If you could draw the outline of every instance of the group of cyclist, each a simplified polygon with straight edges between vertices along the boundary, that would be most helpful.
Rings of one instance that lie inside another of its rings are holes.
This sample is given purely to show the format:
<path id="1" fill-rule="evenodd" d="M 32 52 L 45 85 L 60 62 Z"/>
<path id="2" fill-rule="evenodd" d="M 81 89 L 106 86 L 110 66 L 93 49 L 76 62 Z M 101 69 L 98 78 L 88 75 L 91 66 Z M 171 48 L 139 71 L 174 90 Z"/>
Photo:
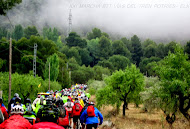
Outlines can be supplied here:
<path id="1" fill-rule="evenodd" d="M 3 114 L 5 121 L 11 115 L 20 115 L 27 119 L 31 124 L 34 124 L 40 122 L 53 122 L 58 124 L 66 129 L 73 127 L 73 129 L 81 129 L 79 128 L 86 129 L 93 129 L 91 128 L 97 129 L 98 125 L 101 125 L 103 122 L 103 117 L 99 110 L 95 107 L 94 102 L 89 101 L 90 97 L 91 97 L 89 93 L 86 93 L 87 86 L 85 85 L 73 85 L 72 87 L 68 89 L 66 88 L 62 90 L 58 91 L 49 91 L 45 93 L 40 93 L 38 94 L 36 99 L 31 104 L 31 100 L 27 98 L 28 99 L 24 100 L 24 104 L 21 103 L 21 99 L 19 96 L 19 94 L 15 93 L 13 98 L 10 101 L 8 105 L 8 110 L 6 110 L 6 108 L 3 104 L 3 102 L 1 98 L 0 100 L 1 114 Z"/>

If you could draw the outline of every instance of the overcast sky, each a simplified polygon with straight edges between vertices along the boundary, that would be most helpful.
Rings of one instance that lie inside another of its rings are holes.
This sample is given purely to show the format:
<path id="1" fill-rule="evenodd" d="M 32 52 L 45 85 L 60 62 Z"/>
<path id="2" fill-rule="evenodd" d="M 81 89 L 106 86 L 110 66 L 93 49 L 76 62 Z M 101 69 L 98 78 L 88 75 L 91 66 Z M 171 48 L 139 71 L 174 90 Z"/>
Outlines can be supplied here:
<path id="1" fill-rule="evenodd" d="M 179 40 L 185 40 L 190 39 L 190 1 L 186 0 L 47 0 L 46 4 L 43 8 L 42 14 L 43 18 L 47 20 L 53 24 L 58 24 L 62 26 L 68 25 L 68 21 L 69 9 L 72 9 L 72 15 L 73 31 L 77 27 L 87 27 L 91 26 L 93 27 L 97 27 L 109 32 L 118 33 L 122 35 L 129 35 L 136 34 L 143 37 L 147 38 L 149 37 L 154 38 L 158 38 L 162 37 L 166 38 L 168 37 L 179 38 Z"/>
<path id="2" fill-rule="evenodd" d="M 73 30 L 86 30 L 90 32 L 91 28 L 97 27 L 106 32 L 123 36 L 130 37 L 135 34 L 142 38 L 162 39 L 177 40 L 177 41 L 190 40 L 190 0 L 44 0 L 44 4 L 41 7 L 40 11 L 37 15 L 38 17 L 36 21 L 42 28 L 45 22 L 53 26 L 65 29 L 68 28 L 68 22 L 69 10 L 72 9 L 72 26 Z M 15 24 L 25 24 L 21 22 L 30 23 L 32 16 L 22 15 L 22 12 L 14 13 L 15 17 L 10 17 L 14 25 Z M 26 3 L 31 0 L 23 0 L 22 4 Z"/>

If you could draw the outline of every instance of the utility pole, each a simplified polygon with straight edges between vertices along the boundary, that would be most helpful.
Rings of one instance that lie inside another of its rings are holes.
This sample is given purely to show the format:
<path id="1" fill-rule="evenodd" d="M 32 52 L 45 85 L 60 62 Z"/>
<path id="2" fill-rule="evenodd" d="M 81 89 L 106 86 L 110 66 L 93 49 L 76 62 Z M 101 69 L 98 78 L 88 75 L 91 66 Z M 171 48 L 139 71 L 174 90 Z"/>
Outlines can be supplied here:
<path id="1" fill-rule="evenodd" d="M 36 76 L 36 62 L 37 48 L 37 44 L 35 42 L 34 47 L 34 53 L 33 66 L 33 74 L 35 78 Z"/>
<path id="2" fill-rule="evenodd" d="M 69 77 L 71 80 L 71 71 L 69 71 Z"/>
<path id="3" fill-rule="evenodd" d="M 49 92 L 50 90 L 50 61 L 49 63 Z"/>
<path id="4" fill-rule="evenodd" d="M 9 51 L 9 90 L 8 103 L 10 102 L 11 98 L 11 80 L 12 66 L 11 68 L 12 64 L 12 40 L 10 37 Z"/>
<path id="5" fill-rule="evenodd" d="M 71 8 L 69 14 L 69 20 L 68 18 L 69 22 L 69 26 L 67 36 L 68 37 L 70 32 L 72 31 L 72 17 Z"/>

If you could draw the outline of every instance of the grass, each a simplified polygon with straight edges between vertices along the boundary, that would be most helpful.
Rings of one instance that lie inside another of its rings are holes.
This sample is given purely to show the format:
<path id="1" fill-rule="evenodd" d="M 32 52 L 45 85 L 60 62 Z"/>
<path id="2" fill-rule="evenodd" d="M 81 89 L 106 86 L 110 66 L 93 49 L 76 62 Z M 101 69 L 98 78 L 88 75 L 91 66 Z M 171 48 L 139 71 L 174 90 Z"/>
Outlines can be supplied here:
<path id="1" fill-rule="evenodd" d="M 129 110 L 126 110 L 126 115 L 124 118 L 122 115 L 122 106 L 120 109 L 120 114 L 116 116 L 114 116 L 114 110 L 112 106 L 106 106 L 101 109 L 101 113 L 103 114 L 104 118 L 104 120 L 111 120 L 114 124 L 117 129 L 163 129 L 167 129 L 169 128 L 169 124 L 165 121 L 165 117 L 162 111 L 155 111 L 151 113 L 146 113 L 142 112 L 142 105 L 140 105 L 140 108 L 136 108 L 133 104 L 129 104 Z M 173 126 L 174 129 L 190 129 L 190 126 L 188 122 L 182 115 L 178 114 L 174 123 Z"/>

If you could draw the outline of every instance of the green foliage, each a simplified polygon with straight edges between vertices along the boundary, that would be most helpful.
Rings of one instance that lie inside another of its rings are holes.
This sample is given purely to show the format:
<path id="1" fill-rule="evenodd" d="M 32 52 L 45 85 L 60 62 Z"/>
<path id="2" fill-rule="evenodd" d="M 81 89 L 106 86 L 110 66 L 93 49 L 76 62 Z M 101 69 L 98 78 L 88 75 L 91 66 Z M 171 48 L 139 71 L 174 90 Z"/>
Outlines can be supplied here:
<path id="1" fill-rule="evenodd" d="M 57 28 L 53 28 L 53 31 L 50 27 L 49 29 L 45 27 L 43 29 L 43 37 L 53 41 L 56 43 L 59 37 Z"/>
<path id="2" fill-rule="evenodd" d="M 162 58 L 162 59 L 166 56 L 168 55 L 168 51 L 167 53 L 166 48 L 164 44 L 162 43 L 161 43 L 157 45 L 156 53 L 156 57 Z"/>
<path id="3" fill-rule="evenodd" d="M 2 37 L 7 37 L 8 32 L 7 29 L 3 28 L 0 27 L 0 39 L 4 38 Z"/>
<path id="4" fill-rule="evenodd" d="M 20 25 L 16 25 L 13 32 L 13 38 L 16 40 L 18 40 L 22 38 L 24 34 L 24 32 L 23 27 L 19 24 Z"/>
<path id="5" fill-rule="evenodd" d="M 15 5 L 20 3 L 23 1 L 21 0 L 4 0 L 6 1 L 2 0 L 1 0 L 0 5 L 0 15 L 6 15 L 7 11 L 14 7 Z"/>
<path id="6" fill-rule="evenodd" d="M 125 45 L 130 52 L 131 54 L 133 51 L 133 49 L 131 40 L 130 40 L 126 38 L 121 38 L 121 40 Z"/>
<path id="7" fill-rule="evenodd" d="M 132 58 L 134 62 L 134 64 L 135 62 L 138 67 L 141 60 L 141 58 L 143 55 L 143 53 L 140 39 L 135 35 L 131 38 L 131 40 L 133 49 Z"/>
<path id="8" fill-rule="evenodd" d="M 71 32 L 69 35 L 69 37 L 65 39 L 67 43 L 68 46 L 71 47 L 77 46 L 83 48 L 85 48 L 87 45 L 87 43 L 85 39 L 81 39 L 81 37 L 75 32 Z"/>
<path id="9" fill-rule="evenodd" d="M 49 80 L 44 80 L 41 84 L 41 86 L 38 91 L 41 92 L 48 91 L 49 89 Z M 56 81 L 51 81 L 50 84 L 50 90 L 56 91 L 54 90 L 60 90 L 62 88 L 60 84 Z"/>
<path id="10" fill-rule="evenodd" d="M 184 52 L 182 48 L 178 45 L 176 45 L 174 53 L 172 53 L 170 52 L 168 56 L 162 61 L 159 63 L 161 64 L 156 67 L 157 68 L 156 70 L 159 76 L 161 81 L 160 96 L 160 97 L 162 101 L 162 108 L 166 113 L 170 114 L 171 113 L 175 113 L 179 109 L 180 112 L 189 120 L 190 120 L 189 107 L 190 109 L 190 97 L 189 99 L 190 93 L 190 73 L 189 75 L 190 69 L 190 64 L 188 60 L 187 62 L 188 57 Z"/>
<path id="11" fill-rule="evenodd" d="M 87 35 L 87 39 L 89 40 L 93 39 L 100 38 L 102 34 L 101 30 L 97 28 L 92 29 L 92 32 L 89 32 Z M 105 34 L 104 33 L 104 35 L 105 35 Z"/>
<path id="12" fill-rule="evenodd" d="M 57 46 L 59 49 L 59 50 L 63 47 L 63 43 L 61 39 L 63 37 L 59 36 L 56 42 L 55 42 Z"/>
<path id="13" fill-rule="evenodd" d="M 38 30 L 37 30 L 35 26 L 28 26 L 28 27 L 24 29 L 24 38 L 25 36 L 28 40 L 32 35 L 35 36 L 39 36 Z"/>
<path id="14" fill-rule="evenodd" d="M 118 55 L 115 55 L 111 56 L 108 60 L 113 66 L 115 71 L 116 70 L 121 70 L 119 69 L 123 70 L 129 65 L 131 64 L 130 60 L 126 57 L 124 56 Z"/>
<path id="15" fill-rule="evenodd" d="M 178 43 L 174 41 L 171 42 L 165 46 L 165 49 L 168 54 L 169 50 L 170 52 L 174 53 L 176 46 Z"/>
<path id="16" fill-rule="evenodd" d="M 151 71 L 150 67 L 150 63 L 155 62 L 157 62 L 161 60 L 160 58 L 156 57 L 149 57 L 151 58 L 146 58 L 142 59 L 142 60 L 139 65 L 139 67 L 142 73 L 146 74 L 147 76 L 151 76 L 154 75 L 150 73 L 150 69 Z"/>
<path id="17" fill-rule="evenodd" d="M 56 53 L 52 55 L 53 56 L 48 57 L 47 61 L 45 65 L 44 76 L 45 79 L 48 79 L 49 77 L 49 63 L 50 65 L 50 80 L 52 81 L 56 81 L 59 73 L 59 59 L 57 54 Z"/>
<path id="18" fill-rule="evenodd" d="M 189 60 L 190 58 L 190 41 L 188 41 L 184 47 L 184 51 L 188 54 Z"/>
<path id="19" fill-rule="evenodd" d="M 98 46 L 99 50 L 99 54 L 98 54 L 100 59 L 108 59 L 109 57 L 110 55 L 111 57 L 111 43 L 109 39 L 107 37 L 103 36 L 100 38 L 100 40 Z"/>
<path id="20" fill-rule="evenodd" d="M 128 102 L 128 98 L 132 97 L 135 98 L 134 94 L 136 97 L 140 97 L 137 95 L 143 90 L 144 78 L 140 71 L 135 65 L 131 65 L 130 67 L 128 66 L 123 72 L 122 70 L 118 71 L 117 71 L 110 76 L 105 79 L 106 85 L 107 86 L 97 92 L 97 98 L 98 106 L 111 104 L 112 105 L 121 105 L 121 102 L 124 102 L 124 106 L 123 110 L 125 111 L 125 107 L 127 102 Z M 123 115 L 125 115 L 125 112 L 123 112 Z"/>
<path id="21" fill-rule="evenodd" d="M 157 44 L 153 41 L 149 39 L 148 39 L 144 41 L 142 45 L 143 46 L 143 50 L 144 54 L 143 52 L 144 57 L 150 58 L 151 57 L 156 55 L 156 52 Z"/>
<path id="22" fill-rule="evenodd" d="M 88 80 L 95 78 L 94 77 L 94 72 L 92 68 L 83 66 L 78 69 L 73 71 L 72 72 L 72 73 L 71 77 L 74 82 L 75 83 L 84 84 L 88 82 Z"/>
<path id="23" fill-rule="evenodd" d="M 113 54 L 116 55 L 120 55 L 125 56 L 130 59 L 131 59 L 131 55 L 130 51 L 129 51 L 121 40 L 117 40 L 113 42 L 112 46 Z"/>
<path id="24" fill-rule="evenodd" d="M 112 71 L 114 71 L 114 67 L 111 61 L 110 63 L 108 60 L 102 60 L 104 61 L 99 61 L 97 65 L 102 66 L 102 67 L 110 69 Z"/>
<path id="25" fill-rule="evenodd" d="M 80 66 L 79 65 L 74 57 L 73 57 L 69 59 L 68 62 L 68 66 L 69 70 L 74 71 L 74 70 L 78 70 Z"/>
<path id="26" fill-rule="evenodd" d="M 48 85 L 48 80 L 44 81 L 42 78 L 37 76 L 38 77 L 34 78 L 33 75 L 28 74 L 24 74 L 22 75 L 17 73 L 13 73 L 15 74 L 12 74 L 12 79 L 11 94 L 13 98 L 14 93 L 18 93 L 22 99 L 23 100 L 27 98 L 29 98 L 33 101 L 36 97 L 37 93 L 43 91 L 43 92 L 48 90 L 49 86 Z M 9 74 L 7 73 L 1 73 L 0 71 L 0 87 L 2 91 L 3 89 L 3 96 L 4 102 L 7 106 L 8 103 L 8 99 L 9 85 Z M 61 89 L 61 85 L 57 82 L 51 82 L 52 87 L 51 88 L 52 90 L 56 90 Z M 38 86 L 41 84 L 41 85 L 39 88 Z"/>
<path id="27" fill-rule="evenodd" d="M 3 66 L 4 62 L 4 59 L 3 61 L 0 57 L 0 70 Z"/>
<path id="28" fill-rule="evenodd" d="M 93 67 L 94 73 L 94 79 L 96 80 L 100 80 L 100 81 L 104 79 L 104 76 L 109 76 L 110 74 L 110 70 L 108 68 L 104 68 L 100 66 L 95 66 Z"/>
<path id="29" fill-rule="evenodd" d="M 93 66 L 98 63 L 98 59 L 99 61 L 98 57 L 99 53 L 99 49 L 98 45 L 99 43 L 99 39 L 97 38 L 95 39 L 89 40 L 87 41 L 87 45 L 88 51 L 89 51 L 91 56 L 93 60 L 92 62 L 92 66 Z"/>
<path id="30" fill-rule="evenodd" d="M 79 48 L 78 52 L 79 50 L 79 54 L 81 58 L 82 64 L 86 65 L 86 66 L 90 65 L 90 64 L 92 61 L 93 60 L 91 56 L 90 57 L 90 52 L 85 48 L 81 49 L 83 48 Z"/>
<path id="31" fill-rule="evenodd" d="M 57 77 L 58 82 L 60 82 L 62 86 L 62 89 L 66 87 L 70 86 L 71 80 L 70 80 L 68 71 L 67 66 L 67 61 L 66 57 L 67 59 L 66 55 L 61 53 L 62 52 L 57 52 L 59 59 L 59 70 L 58 79 Z"/>
<path id="32" fill-rule="evenodd" d="M 45 41 L 42 37 L 33 36 L 32 35 L 30 39 L 28 39 L 24 38 L 24 37 L 17 41 L 13 40 L 13 49 L 12 54 L 13 52 L 12 69 L 13 73 L 16 72 L 17 72 L 20 74 L 27 73 L 31 70 L 33 69 L 32 63 L 31 63 L 33 60 L 34 48 L 33 50 L 34 43 L 37 43 L 38 47 L 37 48 L 37 60 L 36 58 L 37 64 L 37 73 L 39 76 L 43 76 L 43 71 L 45 63 L 48 57 L 53 54 L 57 52 L 57 48 L 54 42 L 46 39 Z M 7 50 L 0 54 L 0 58 L 4 60 L 4 64 L 2 68 L 2 71 L 8 71 L 8 65 L 9 49 L 9 44 L 7 43 L 0 43 L 0 51 L 3 50 Z M 8 42 L 7 40 L 3 39 L 2 38 L 2 42 Z"/>
<path id="33" fill-rule="evenodd" d="M 67 57 L 70 58 L 75 58 L 79 65 L 80 64 L 82 63 L 80 54 L 79 53 L 78 48 L 74 47 L 72 47 L 68 50 L 67 55 Z"/>
<path id="34" fill-rule="evenodd" d="M 150 112 L 154 110 L 155 109 L 160 109 L 161 103 L 161 99 L 157 96 L 159 96 L 160 86 L 160 82 L 158 78 L 159 77 L 145 77 L 145 89 L 144 91 L 140 93 L 141 97 L 142 98 L 144 107 L 143 107 L 145 111 L 146 111 L 146 110 Z"/>
<path id="35" fill-rule="evenodd" d="M 98 90 L 104 87 L 105 87 L 105 82 L 103 81 L 93 80 L 89 80 L 87 83 L 88 87 L 88 91 L 91 95 L 95 95 Z"/>

